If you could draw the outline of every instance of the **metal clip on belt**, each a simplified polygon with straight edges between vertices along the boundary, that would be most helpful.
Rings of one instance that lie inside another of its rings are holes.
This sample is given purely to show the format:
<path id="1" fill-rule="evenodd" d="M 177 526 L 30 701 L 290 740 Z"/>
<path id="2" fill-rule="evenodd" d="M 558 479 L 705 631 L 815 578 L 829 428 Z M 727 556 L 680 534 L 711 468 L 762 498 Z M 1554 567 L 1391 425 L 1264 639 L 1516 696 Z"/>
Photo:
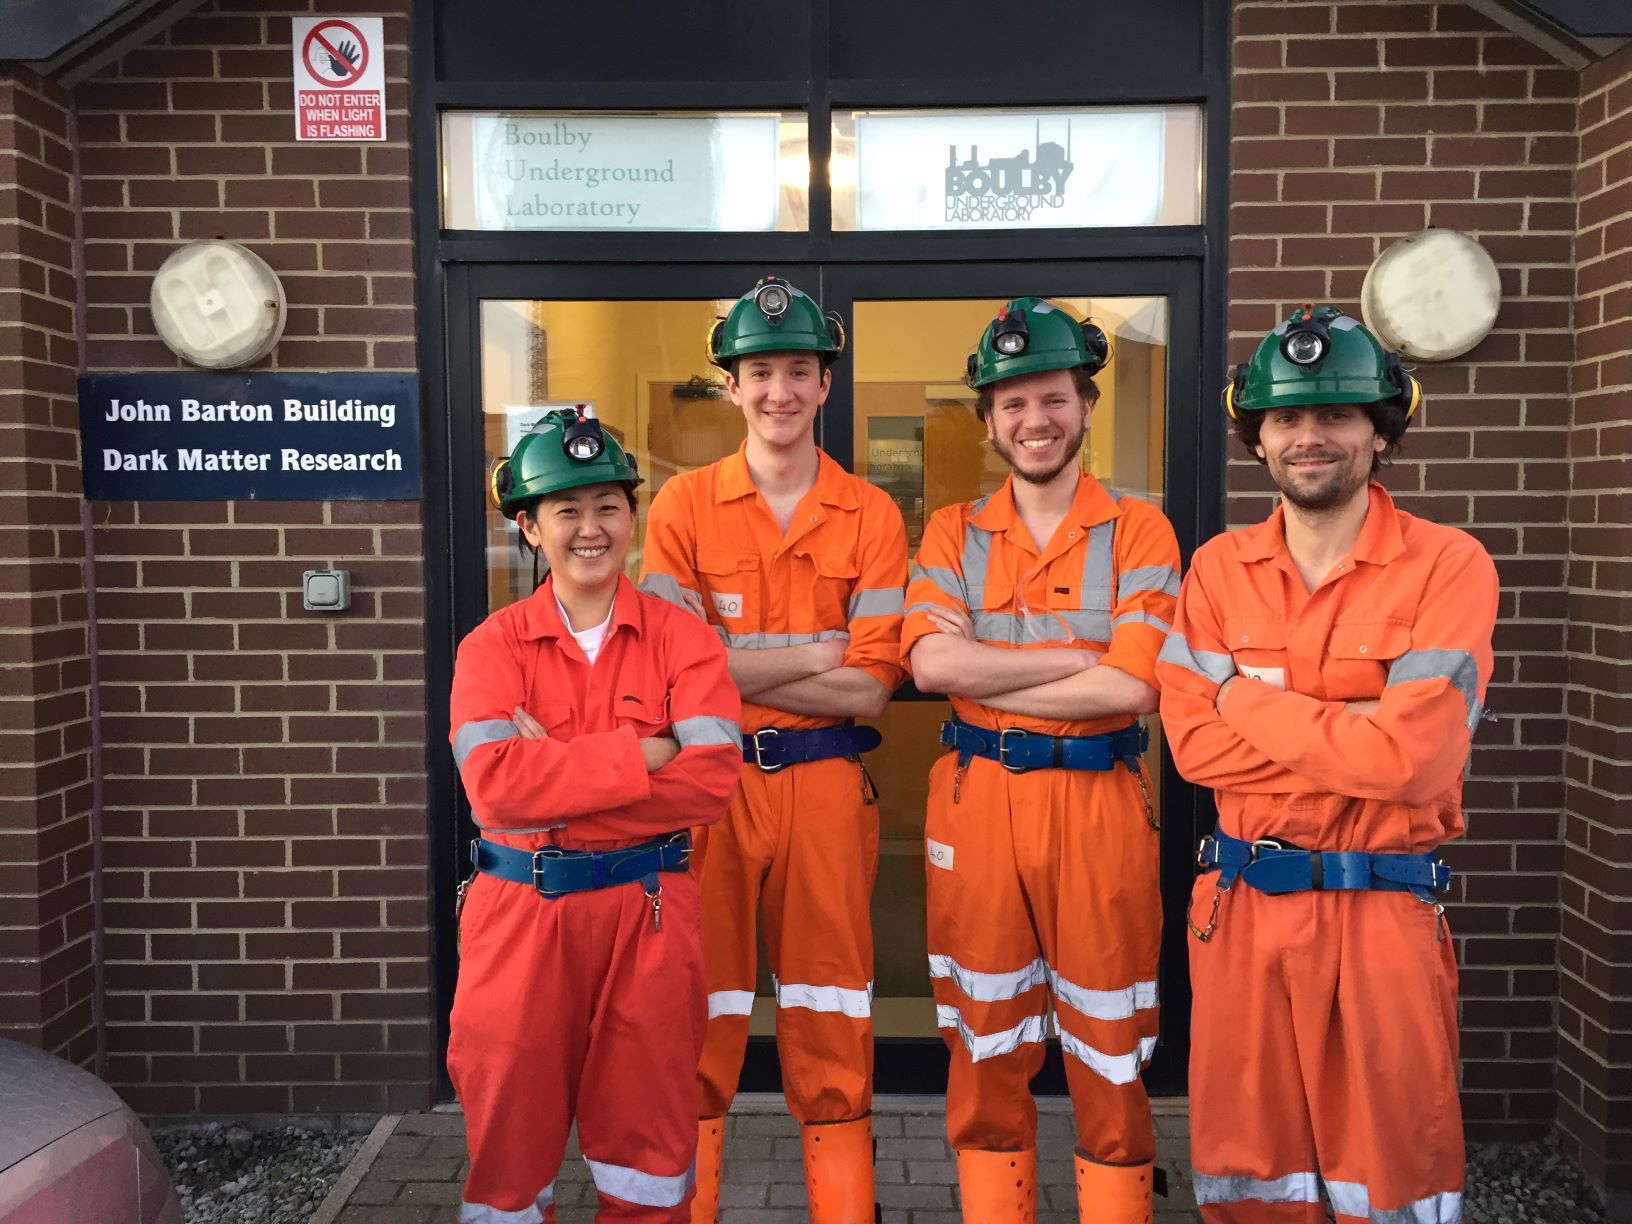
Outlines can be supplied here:
<path id="1" fill-rule="evenodd" d="M 876 748 L 882 743 L 882 735 L 876 729 L 847 722 L 835 726 L 808 730 L 788 730 L 768 727 L 742 736 L 743 762 L 755 765 L 765 773 L 775 772 L 790 765 L 825 759 L 856 756 Z"/>
<path id="2" fill-rule="evenodd" d="M 1452 871 L 1433 851 L 1418 854 L 1320 851 L 1310 851 L 1270 838 L 1250 842 L 1216 831 L 1201 841 L 1196 860 L 1203 871 L 1219 870 L 1219 889 L 1227 891 L 1238 878 L 1268 896 L 1303 891 L 1355 890 L 1408 891 L 1426 904 L 1439 905 L 1437 894 L 1448 890 Z"/>
<path id="3" fill-rule="evenodd" d="M 686 871 L 691 848 L 689 833 L 679 831 L 635 846 L 605 851 L 578 851 L 549 846 L 533 852 L 507 847 L 478 837 L 472 844 L 472 858 L 476 870 L 504 880 L 530 885 L 541 895 L 549 899 L 576 892 L 595 890 L 627 883 L 640 883 L 650 896 L 654 892 L 658 872 Z"/>
<path id="4" fill-rule="evenodd" d="M 1110 770 L 1119 760 L 1137 775 L 1137 762 L 1149 746 L 1149 734 L 1143 724 L 1137 722 L 1115 732 L 1090 736 L 1051 736 L 1014 728 L 996 730 L 980 727 L 955 717 L 942 724 L 939 742 L 957 751 L 961 768 L 974 755 L 995 761 L 1011 772 L 1018 773 L 1047 768 L 1104 772 Z"/>

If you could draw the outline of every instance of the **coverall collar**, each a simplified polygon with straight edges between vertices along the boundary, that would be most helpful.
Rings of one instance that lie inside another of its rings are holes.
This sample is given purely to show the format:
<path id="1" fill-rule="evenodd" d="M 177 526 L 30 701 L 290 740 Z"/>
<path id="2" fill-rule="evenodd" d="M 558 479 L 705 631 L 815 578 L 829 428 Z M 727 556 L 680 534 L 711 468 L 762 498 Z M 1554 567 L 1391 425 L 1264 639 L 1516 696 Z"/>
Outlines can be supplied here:
<path id="1" fill-rule="evenodd" d="M 823 504 L 853 510 L 859 508 L 859 498 L 845 471 L 818 446 L 818 469 L 811 493 Z M 715 499 L 717 504 L 755 495 L 759 491 L 753 482 L 746 458 L 746 440 L 735 452 L 720 460 L 715 488 Z"/>
<path id="2" fill-rule="evenodd" d="M 565 639 L 577 647 L 569 627 L 564 623 L 557 606 L 553 588 L 553 574 L 549 574 L 535 593 L 523 602 L 521 624 L 517 635 L 524 640 L 537 640 L 545 638 Z M 621 626 L 640 634 L 643 629 L 643 616 L 638 593 L 626 576 L 619 573 L 607 637 L 609 641 Z"/>
<path id="3" fill-rule="evenodd" d="M 1029 552 L 1040 553 L 1040 561 L 1046 562 L 1073 546 L 1077 540 L 1068 533 L 1056 532 L 1053 541 L 1034 542 L 1020 515 L 1014 499 L 1014 479 L 1012 474 L 968 520 L 973 526 L 996 534 L 1001 532 L 1013 543 Z M 1097 479 L 1089 473 L 1080 472 L 1075 495 L 1061 525 L 1071 525 L 1085 530 L 1119 517 L 1122 510 Z"/>
<path id="4" fill-rule="evenodd" d="M 1404 554 L 1404 543 L 1395 506 L 1389 493 L 1376 481 L 1368 483 L 1369 506 L 1366 518 L 1350 556 L 1355 563 L 1386 564 Z M 1241 533 L 1237 559 L 1247 562 L 1283 559 L 1290 568 L 1291 561 L 1285 540 L 1284 523 L 1284 502 L 1278 502 L 1273 512 L 1264 522 Z"/>

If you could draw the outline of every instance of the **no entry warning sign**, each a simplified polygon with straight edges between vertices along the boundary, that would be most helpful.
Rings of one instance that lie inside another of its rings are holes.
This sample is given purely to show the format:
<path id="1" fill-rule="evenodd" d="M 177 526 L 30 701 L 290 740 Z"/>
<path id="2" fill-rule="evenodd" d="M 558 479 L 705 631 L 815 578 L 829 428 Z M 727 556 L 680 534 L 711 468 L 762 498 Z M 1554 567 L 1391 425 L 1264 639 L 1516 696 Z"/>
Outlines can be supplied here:
<path id="1" fill-rule="evenodd" d="M 293 18 L 293 76 L 298 140 L 325 141 L 385 140 L 383 21 L 380 17 L 323 18 Z"/>

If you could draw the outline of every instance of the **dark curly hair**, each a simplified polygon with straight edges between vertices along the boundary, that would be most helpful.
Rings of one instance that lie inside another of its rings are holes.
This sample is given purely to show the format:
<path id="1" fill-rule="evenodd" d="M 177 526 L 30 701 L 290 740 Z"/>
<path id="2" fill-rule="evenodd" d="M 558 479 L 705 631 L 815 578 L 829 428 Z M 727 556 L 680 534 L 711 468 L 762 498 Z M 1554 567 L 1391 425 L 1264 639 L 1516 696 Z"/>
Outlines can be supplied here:
<path id="1" fill-rule="evenodd" d="M 1400 448 L 1408 424 L 1405 407 L 1389 401 L 1381 401 L 1362 406 L 1370 419 L 1376 433 L 1384 439 L 1386 444 L 1383 450 L 1372 457 L 1371 472 L 1374 476 L 1384 467 L 1389 465 Z M 1260 440 L 1261 426 L 1264 412 L 1273 410 L 1238 410 L 1232 421 L 1233 432 L 1251 456 L 1262 463 L 1266 461 L 1255 452 Z"/>

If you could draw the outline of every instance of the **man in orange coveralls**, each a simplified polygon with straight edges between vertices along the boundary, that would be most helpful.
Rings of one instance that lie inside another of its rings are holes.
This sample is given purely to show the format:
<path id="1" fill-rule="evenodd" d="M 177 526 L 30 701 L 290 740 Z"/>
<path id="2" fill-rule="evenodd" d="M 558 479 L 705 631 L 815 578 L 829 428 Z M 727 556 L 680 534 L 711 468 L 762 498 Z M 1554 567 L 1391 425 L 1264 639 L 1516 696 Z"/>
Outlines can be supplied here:
<path id="1" fill-rule="evenodd" d="M 1030 1221 L 1035 1212 L 1036 1110 L 1027 1086 L 1042 1064 L 1050 997 L 1075 1113 L 1079 1217 L 1095 1224 L 1141 1224 L 1152 1217 L 1154 1138 L 1140 1073 L 1156 1042 L 1159 927 L 1158 826 L 1140 756 L 1149 742 L 1137 717 L 1155 711 L 1154 661 L 1172 619 L 1179 560 L 1174 531 L 1158 509 L 1109 490 L 1080 468 L 1079 456 L 1098 391 L 1092 379 L 1110 356 L 1103 331 L 1036 297 L 1012 300 L 985 330 L 967 372 L 989 440 L 1011 467 L 1011 477 L 988 498 L 938 509 L 927 525 L 910 584 L 903 642 L 918 688 L 950 695 L 954 717 L 941 731 L 950 750 L 932 769 L 926 822 L 928 946 L 939 1024 L 952 1054 L 947 1110 L 966 1222 Z"/>
<path id="2" fill-rule="evenodd" d="M 461 965 L 452 1013 L 447 1066 L 465 1113 L 470 1169 L 458 1215 L 461 1224 L 533 1224 L 554 1220 L 554 1181 L 573 1120 L 598 1191 L 600 1221 L 687 1221 L 693 1186 L 695 1070 L 706 1018 L 698 884 L 687 870 L 687 828 L 716 821 L 725 809 L 740 767 L 739 703 L 717 640 L 696 619 L 636 590 L 621 574 L 634 526 L 635 467 L 615 440 L 576 413 L 549 413 L 495 474 L 495 499 L 549 564 L 549 576 L 531 597 L 495 612 L 462 641 L 457 657 L 451 697 L 451 743 L 481 836 L 473 848 L 474 874 L 461 892 Z"/>
<path id="3" fill-rule="evenodd" d="M 735 1093 L 746 1044 L 756 973 L 755 910 L 761 907 L 777 1005 L 776 1032 L 786 1098 L 801 1131 L 809 1215 L 814 1224 L 870 1224 L 874 1217 L 871 1121 L 873 955 L 869 909 L 879 838 L 877 808 L 858 754 L 879 745 L 879 733 L 849 719 L 879 716 L 903 675 L 897 657 L 907 559 L 903 520 L 887 494 L 840 468 L 816 446 L 813 426 L 845 338 L 839 321 L 786 281 L 767 276 L 710 330 L 708 358 L 726 371 L 725 387 L 746 418 L 748 437 L 738 453 L 666 482 L 652 503 L 644 545 L 643 588 L 703 614 L 725 642 L 732 677 L 744 698 L 741 785 L 724 820 L 700 839 L 709 1023 L 699 1078 L 698 1191 L 692 1219 L 712 1224 L 717 1212 L 723 1117 Z"/>
<path id="4" fill-rule="evenodd" d="M 1235 370 L 1224 400 L 1242 443 L 1266 466 L 1283 499 L 1266 523 L 1213 538 L 1196 553 L 1159 666 L 1162 721 L 1180 772 L 1216 792 L 1218 829 L 1202 842 L 1192 907 L 1191 1139 L 1197 1201 L 1210 1224 L 1315 1224 L 1326 1219 L 1322 1188 L 1339 1220 L 1455 1224 L 1462 1218 L 1463 1142 L 1457 1090 L 1456 966 L 1438 898 L 1450 880 L 1435 848 L 1462 833 L 1461 780 L 1491 669 L 1498 578 L 1488 554 L 1470 535 L 1400 512 L 1372 475 L 1397 448 L 1420 398 L 1420 387 L 1356 320 L 1326 306 L 1301 308 L 1260 343 L 1250 363 Z"/>

